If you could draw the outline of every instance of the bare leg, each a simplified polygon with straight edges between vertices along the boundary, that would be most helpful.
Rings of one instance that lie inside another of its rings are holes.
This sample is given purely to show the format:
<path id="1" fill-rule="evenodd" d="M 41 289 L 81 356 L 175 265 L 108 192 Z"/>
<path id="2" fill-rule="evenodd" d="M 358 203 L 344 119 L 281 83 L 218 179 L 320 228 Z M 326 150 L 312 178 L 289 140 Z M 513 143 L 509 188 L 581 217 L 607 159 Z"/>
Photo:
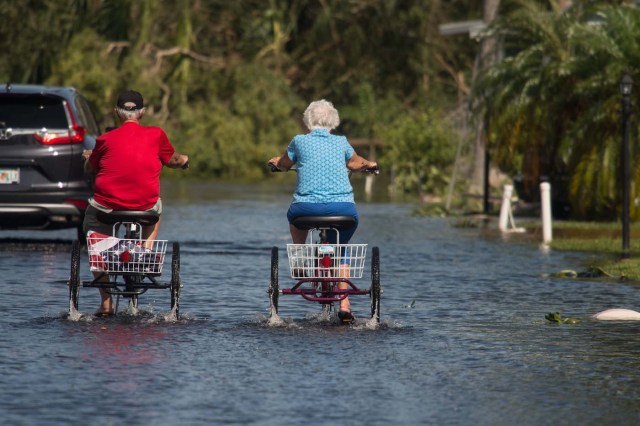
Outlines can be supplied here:
<path id="1" fill-rule="evenodd" d="M 159 219 L 154 226 L 147 226 L 143 227 L 142 234 L 142 238 L 149 241 L 145 243 L 145 248 L 153 249 L 152 248 L 153 243 L 148 242 L 151 241 L 156 240 L 158 235 L 161 221 L 161 219 Z"/>
<path id="2" fill-rule="evenodd" d="M 99 289 L 101 298 L 101 305 L 99 309 L 96 313 L 99 314 L 109 314 L 113 313 L 113 303 L 111 295 L 108 293 L 103 289 Z"/>
<path id="3" fill-rule="evenodd" d="M 104 314 L 113 314 L 113 303 L 111 295 L 104 289 L 100 288 L 99 291 L 101 299 L 101 303 L 100 307 L 96 312 L 97 315 Z M 101 282 L 108 282 L 108 276 L 98 272 L 94 272 L 93 274 L 95 278 L 102 276 L 99 280 Z"/>
<path id="4" fill-rule="evenodd" d="M 308 230 L 302 230 L 290 224 L 290 231 L 293 243 L 296 244 L 305 244 L 307 238 Z"/>
<path id="5" fill-rule="evenodd" d="M 346 297 L 340 301 L 340 311 L 351 312 L 350 302 L 348 297 Z M 341 264 L 339 269 L 340 273 L 340 277 L 349 278 L 349 271 L 350 267 L 346 264 Z M 338 288 L 342 290 L 348 289 L 349 285 L 345 282 L 338 282 Z"/>
<path id="6" fill-rule="evenodd" d="M 83 226 L 84 231 L 86 236 L 87 231 L 93 229 L 101 229 L 101 224 L 96 217 L 97 209 L 90 205 L 89 206 L 86 211 Z M 100 307 L 95 312 L 96 315 L 107 314 L 113 314 L 113 303 L 111 295 L 104 289 L 99 288 L 99 292 L 101 300 Z M 102 272 L 93 271 L 93 275 L 94 279 L 101 283 L 109 283 L 109 276 Z M 111 230 L 104 233 L 110 235 L 111 235 Z"/>

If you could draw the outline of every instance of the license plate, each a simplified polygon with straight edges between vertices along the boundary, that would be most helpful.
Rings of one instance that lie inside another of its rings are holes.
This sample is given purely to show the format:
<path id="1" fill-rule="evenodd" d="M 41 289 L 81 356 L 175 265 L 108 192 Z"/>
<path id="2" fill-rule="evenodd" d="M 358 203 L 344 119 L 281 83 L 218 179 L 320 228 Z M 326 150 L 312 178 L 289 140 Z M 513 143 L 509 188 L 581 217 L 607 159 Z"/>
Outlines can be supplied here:
<path id="1" fill-rule="evenodd" d="M 0 184 L 15 184 L 19 183 L 20 179 L 20 168 L 0 168 Z"/>

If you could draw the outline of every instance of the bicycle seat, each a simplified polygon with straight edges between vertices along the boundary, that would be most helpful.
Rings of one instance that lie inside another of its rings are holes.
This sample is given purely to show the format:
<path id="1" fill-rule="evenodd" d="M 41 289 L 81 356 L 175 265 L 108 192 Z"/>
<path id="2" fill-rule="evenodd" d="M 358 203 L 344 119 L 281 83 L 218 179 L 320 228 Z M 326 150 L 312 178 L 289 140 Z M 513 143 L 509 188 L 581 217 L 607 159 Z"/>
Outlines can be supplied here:
<path id="1" fill-rule="evenodd" d="M 355 219 L 351 216 L 307 216 L 305 217 L 301 217 L 295 218 L 292 222 L 293 225 L 299 229 L 310 230 L 308 229 L 328 228 L 343 229 L 355 225 Z"/>
<path id="2" fill-rule="evenodd" d="M 142 211 L 113 211 L 109 213 L 98 211 L 96 216 L 99 221 L 105 224 L 113 225 L 117 223 L 127 222 L 138 223 L 143 226 L 152 225 L 158 222 L 159 216 L 156 212 Z"/>

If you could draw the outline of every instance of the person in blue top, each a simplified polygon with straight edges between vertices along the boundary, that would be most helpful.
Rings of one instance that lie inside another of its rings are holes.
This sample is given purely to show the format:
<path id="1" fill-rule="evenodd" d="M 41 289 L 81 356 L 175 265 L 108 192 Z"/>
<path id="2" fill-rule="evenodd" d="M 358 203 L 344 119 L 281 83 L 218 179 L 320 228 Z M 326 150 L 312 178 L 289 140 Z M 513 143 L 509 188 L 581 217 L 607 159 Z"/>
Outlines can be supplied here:
<path id="1" fill-rule="evenodd" d="M 377 163 L 368 160 L 358 155 L 350 144 L 345 136 L 334 135 L 330 132 L 340 124 L 339 113 L 331 102 L 323 99 L 310 103 L 303 115 L 303 121 L 310 133 L 297 135 L 292 139 L 283 155 L 269 159 L 269 164 L 281 170 L 289 170 L 295 163 L 297 171 L 297 183 L 292 202 L 287 213 L 293 244 L 304 244 L 309 231 L 297 228 L 290 223 L 297 217 L 310 216 L 352 216 L 355 220 L 353 227 L 340 231 L 340 243 L 345 244 L 349 242 L 358 225 L 358 213 L 354 200 L 353 190 L 349 180 L 349 171 L 363 171 L 377 167 Z M 341 301 L 339 315 L 341 320 L 353 320 L 349 300 L 346 298 Z M 347 283 L 340 283 L 340 288 L 347 288 Z M 336 234 L 330 233 L 334 239 Z"/>

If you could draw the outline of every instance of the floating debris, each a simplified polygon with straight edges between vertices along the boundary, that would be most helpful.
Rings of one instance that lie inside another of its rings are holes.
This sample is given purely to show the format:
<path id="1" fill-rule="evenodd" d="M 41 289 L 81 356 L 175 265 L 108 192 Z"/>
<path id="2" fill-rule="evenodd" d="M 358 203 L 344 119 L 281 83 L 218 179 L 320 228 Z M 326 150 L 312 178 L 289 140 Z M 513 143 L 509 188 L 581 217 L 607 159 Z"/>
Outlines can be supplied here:
<path id="1" fill-rule="evenodd" d="M 548 321 L 560 324 L 576 324 L 580 323 L 580 320 L 573 318 L 565 317 L 567 318 L 562 318 L 560 313 L 558 312 L 552 312 L 554 313 L 549 313 L 545 315 L 545 319 L 549 320 Z"/>
<path id="2" fill-rule="evenodd" d="M 597 320 L 608 321 L 640 321 L 640 312 L 628 309 L 614 308 L 612 309 L 608 309 L 593 315 L 593 318 Z"/>
<path id="3" fill-rule="evenodd" d="M 405 308 L 409 308 L 410 309 L 415 307 L 415 299 L 413 299 L 410 304 L 406 305 L 405 304 Z"/>
<path id="4" fill-rule="evenodd" d="M 599 267 L 592 267 L 582 272 L 578 272 L 574 270 L 563 270 L 553 274 L 554 277 L 563 278 L 599 278 L 601 277 L 614 278 L 614 276 L 608 273 Z"/>

